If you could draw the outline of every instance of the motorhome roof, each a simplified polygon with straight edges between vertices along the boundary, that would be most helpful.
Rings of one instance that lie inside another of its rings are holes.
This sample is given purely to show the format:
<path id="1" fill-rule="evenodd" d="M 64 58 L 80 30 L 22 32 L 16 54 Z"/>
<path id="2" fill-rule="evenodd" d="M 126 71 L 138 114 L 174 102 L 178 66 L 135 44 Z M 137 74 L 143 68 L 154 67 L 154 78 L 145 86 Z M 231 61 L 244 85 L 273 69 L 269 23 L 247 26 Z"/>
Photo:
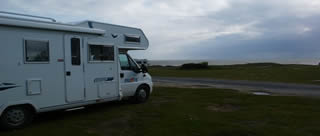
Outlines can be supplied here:
<path id="1" fill-rule="evenodd" d="M 43 29 L 50 30 L 63 31 L 76 32 L 85 33 L 102 35 L 105 34 L 105 30 L 98 29 L 94 28 L 87 28 L 74 25 L 70 24 L 59 23 L 55 22 L 50 22 L 38 20 L 29 19 L 12 17 L 8 16 L 0 16 L 0 25 L 10 26 L 23 27 L 30 28 Z"/>
<path id="2" fill-rule="evenodd" d="M 135 50 L 144 50 L 148 48 L 149 44 L 148 38 L 146 36 L 143 31 L 139 28 L 130 27 L 118 25 L 111 24 L 94 21 L 87 20 L 85 21 L 79 22 L 74 24 L 74 25 L 87 28 L 92 28 L 101 29 L 106 31 L 106 35 L 116 36 L 112 38 L 118 38 L 120 42 L 121 43 L 117 46 L 122 49 Z M 126 37 L 137 39 L 137 43 L 136 41 L 130 42 L 131 41 L 126 41 Z"/>
<path id="3" fill-rule="evenodd" d="M 108 25 L 116 27 L 127 28 L 132 29 L 141 30 L 141 29 L 133 27 L 120 25 L 107 23 L 101 22 L 90 20 L 83 20 L 83 21 L 72 23 L 73 24 L 77 26 L 81 24 L 88 24 L 88 22 L 100 24 L 104 25 Z"/>
<path id="4" fill-rule="evenodd" d="M 123 26 L 105 23 L 93 21 L 86 20 L 81 22 L 73 23 L 62 23 L 56 22 L 56 20 L 52 18 L 21 14 L 17 13 L 4 12 L 0 11 L 0 26 L 11 26 L 15 27 L 28 28 L 48 30 L 58 31 L 71 32 L 84 33 L 97 35 L 106 37 L 110 37 L 114 39 L 119 49 L 134 50 L 144 50 L 148 48 L 149 42 L 147 38 L 142 30 L 138 28 Z M 5 13 L 7 15 L 1 15 Z M 11 16 L 16 15 L 18 16 Z"/>

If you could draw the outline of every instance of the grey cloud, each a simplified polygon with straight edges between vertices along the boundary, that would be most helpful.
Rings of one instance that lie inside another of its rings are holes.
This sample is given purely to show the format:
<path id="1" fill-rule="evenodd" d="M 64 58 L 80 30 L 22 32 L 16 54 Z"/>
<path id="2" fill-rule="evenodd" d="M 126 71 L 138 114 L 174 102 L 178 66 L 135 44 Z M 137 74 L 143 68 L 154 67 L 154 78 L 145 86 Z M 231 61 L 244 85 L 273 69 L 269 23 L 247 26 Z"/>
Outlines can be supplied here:
<path id="1" fill-rule="evenodd" d="M 287 27 L 282 22 L 278 23 L 274 21 L 265 22 L 265 25 L 261 24 L 260 26 L 270 30 L 262 36 L 258 38 L 254 39 L 246 40 L 242 37 L 238 35 L 234 35 L 213 39 L 203 42 L 201 42 L 196 45 L 191 46 L 187 49 L 185 49 L 187 55 L 188 54 L 189 59 L 197 56 L 199 58 L 206 59 L 210 58 L 213 59 L 236 60 L 250 60 L 254 59 L 265 60 L 271 60 L 280 59 L 284 60 L 297 59 L 301 59 L 320 58 L 319 53 L 320 49 L 319 44 L 319 40 L 318 36 L 320 33 L 319 27 L 315 26 L 316 22 L 320 23 L 320 20 L 315 19 L 315 20 L 309 19 L 312 20 L 308 23 L 303 21 L 303 24 L 309 24 L 310 28 L 311 26 L 313 31 L 302 34 L 284 31 L 285 32 L 277 32 L 282 30 L 281 27 Z M 295 26 L 293 22 L 293 25 L 288 25 L 288 31 L 291 26 Z"/>
<path id="2" fill-rule="evenodd" d="M 310 0 L 306 1 L 300 0 L 270 0 L 266 1 L 248 0 L 156 0 L 120 0 L 116 1 L 106 0 L 83 0 L 79 1 L 73 0 L 66 1 L 60 0 L 48 0 L 44 1 L 36 0 L 14 0 L 12 1 L 4 1 L 0 6 L 2 10 L 10 11 L 54 17 L 61 21 L 68 22 L 90 19 L 105 22 L 142 28 L 149 38 L 151 44 L 149 50 L 145 51 L 132 52 L 134 56 L 139 58 L 160 59 L 253 59 L 259 58 L 264 59 L 285 58 L 289 59 L 294 58 L 319 58 L 318 54 L 320 47 L 318 48 L 320 28 L 318 27 L 320 14 L 320 0 Z"/>

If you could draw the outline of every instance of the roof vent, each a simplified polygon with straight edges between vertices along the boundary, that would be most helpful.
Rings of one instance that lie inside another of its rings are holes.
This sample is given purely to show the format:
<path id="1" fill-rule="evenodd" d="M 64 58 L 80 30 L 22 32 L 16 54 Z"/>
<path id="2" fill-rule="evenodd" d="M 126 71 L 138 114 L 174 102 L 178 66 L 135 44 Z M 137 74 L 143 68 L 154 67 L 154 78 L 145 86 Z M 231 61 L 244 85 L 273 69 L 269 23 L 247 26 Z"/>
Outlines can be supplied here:
<path id="1" fill-rule="evenodd" d="M 125 42 L 130 43 L 140 43 L 141 41 L 141 37 L 138 35 L 129 35 L 125 34 L 124 36 Z"/>

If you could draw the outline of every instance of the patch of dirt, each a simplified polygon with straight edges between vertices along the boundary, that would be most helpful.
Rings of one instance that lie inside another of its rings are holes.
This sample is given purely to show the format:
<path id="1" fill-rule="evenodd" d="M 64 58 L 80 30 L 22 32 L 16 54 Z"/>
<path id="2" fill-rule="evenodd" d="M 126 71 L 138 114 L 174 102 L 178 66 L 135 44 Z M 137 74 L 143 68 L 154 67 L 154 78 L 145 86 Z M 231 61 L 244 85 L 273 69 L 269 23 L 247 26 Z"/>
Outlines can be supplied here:
<path id="1" fill-rule="evenodd" d="M 232 112 L 240 109 L 239 108 L 239 107 L 234 105 L 228 104 L 211 104 L 213 105 L 209 105 L 207 108 L 207 110 L 215 112 Z"/>
<path id="2" fill-rule="evenodd" d="M 263 96 L 270 96 L 271 94 L 271 93 L 259 91 L 255 91 L 251 93 L 254 95 Z"/>

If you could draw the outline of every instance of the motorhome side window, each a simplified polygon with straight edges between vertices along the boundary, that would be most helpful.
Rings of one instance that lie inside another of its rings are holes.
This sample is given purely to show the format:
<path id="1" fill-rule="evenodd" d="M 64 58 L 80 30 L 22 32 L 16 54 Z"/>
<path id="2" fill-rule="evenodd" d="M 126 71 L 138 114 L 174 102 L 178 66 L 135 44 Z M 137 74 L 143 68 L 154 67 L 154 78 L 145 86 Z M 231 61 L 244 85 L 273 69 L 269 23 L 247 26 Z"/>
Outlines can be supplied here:
<path id="1" fill-rule="evenodd" d="M 81 44 L 80 46 L 80 39 L 78 38 L 72 38 L 71 41 L 71 55 L 72 65 L 81 65 L 81 58 L 80 54 L 81 56 L 80 50 L 81 46 L 80 48 Z"/>
<path id="2" fill-rule="evenodd" d="M 96 62 L 103 61 L 114 61 L 114 48 L 113 46 L 97 45 L 89 45 L 90 51 L 89 58 L 90 56 L 89 60 L 92 61 Z"/>
<path id="3" fill-rule="evenodd" d="M 141 39 L 140 36 L 130 35 L 124 35 L 125 42 L 134 43 L 140 43 Z"/>
<path id="4" fill-rule="evenodd" d="M 29 40 L 25 40 L 25 61 L 28 62 L 49 62 L 49 41 L 43 41 Z"/>

